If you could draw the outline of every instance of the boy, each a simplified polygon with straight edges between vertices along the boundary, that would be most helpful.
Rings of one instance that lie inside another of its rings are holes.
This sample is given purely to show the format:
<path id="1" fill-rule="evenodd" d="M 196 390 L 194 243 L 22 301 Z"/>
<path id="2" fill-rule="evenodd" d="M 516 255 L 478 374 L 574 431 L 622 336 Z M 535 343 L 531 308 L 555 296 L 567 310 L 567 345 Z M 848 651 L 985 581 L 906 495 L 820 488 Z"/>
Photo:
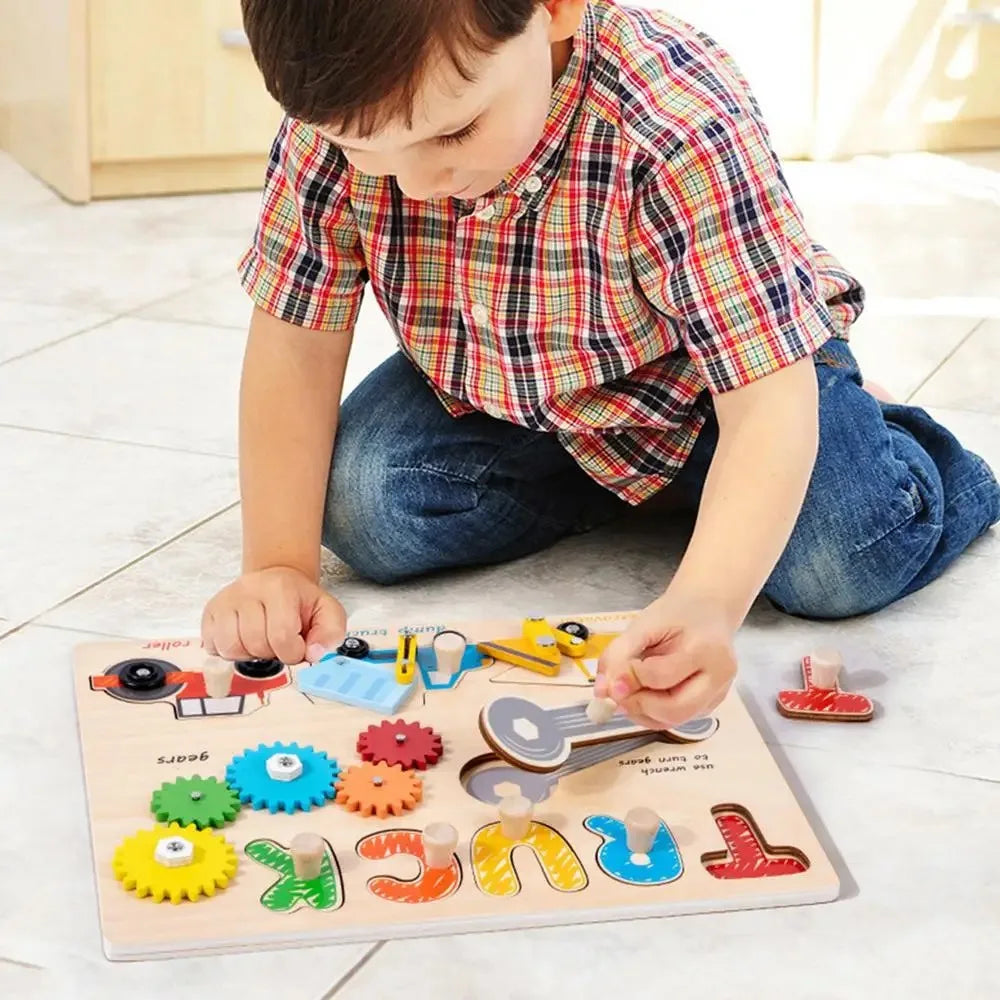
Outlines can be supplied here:
<path id="1" fill-rule="evenodd" d="M 864 302 L 858 282 L 807 236 L 751 92 L 731 60 L 713 41 L 667 15 L 631 10 L 600 0 L 244 0 L 245 30 L 270 91 L 288 113 L 273 148 L 257 235 L 242 264 L 243 283 L 255 302 L 243 376 L 241 414 L 244 575 L 209 602 L 202 626 L 207 648 L 229 658 L 315 659 L 344 635 L 344 609 L 317 585 L 320 541 L 360 573 L 384 584 L 436 569 L 511 560 L 608 521 L 665 489 L 698 513 L 690 545 L 670 585 L 605 653 L 596 690 L 651 727 L 677 725 L 718 705 L 735 677 L 733 637 L 759 591 L 790 614 L 833 619 L 876 610 L 929 583 L 1000 516 L 1000 490 L 988 467 L 921 410 L 880 400 L 865 390 L 846 340 Z M 365 280 L 395 328 L 400 350 L 340 405 L 343 374 Z"/>

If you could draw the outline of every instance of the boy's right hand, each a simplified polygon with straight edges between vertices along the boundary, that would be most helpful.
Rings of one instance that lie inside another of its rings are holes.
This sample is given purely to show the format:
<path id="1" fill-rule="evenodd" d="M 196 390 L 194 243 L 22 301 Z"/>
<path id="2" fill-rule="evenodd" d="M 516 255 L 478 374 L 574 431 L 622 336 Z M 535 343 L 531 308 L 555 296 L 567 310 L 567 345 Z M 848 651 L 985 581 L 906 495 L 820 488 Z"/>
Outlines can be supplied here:
<path id="1" fill-rule="evenodd" d="M 231 660 L 262 659 L 276 658 L 287 664 L 316 661 L 342 643 L 346 630 L 346 614 L 341 604 L 304 573 L 291 567 L 273 567 L 245 574 L 219 592 L 206 606 L 202 620 L 202 639 L 207 653 Z"/>

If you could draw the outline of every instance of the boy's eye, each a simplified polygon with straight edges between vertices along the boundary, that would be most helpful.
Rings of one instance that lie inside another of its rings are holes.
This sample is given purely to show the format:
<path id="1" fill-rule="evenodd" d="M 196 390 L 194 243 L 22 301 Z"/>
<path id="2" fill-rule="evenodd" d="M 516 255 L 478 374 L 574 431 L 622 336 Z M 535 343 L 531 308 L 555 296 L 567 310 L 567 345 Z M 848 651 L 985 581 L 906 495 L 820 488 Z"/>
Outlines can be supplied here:
<path id="1" fill-rule="evenodd" d="M 438 143 L 445 146 L 461 144 L 476 135 L 479 129 L 478 120 L 475 120 L 459 131 L 448 135 L 439 136 L 437 139 Z"/>

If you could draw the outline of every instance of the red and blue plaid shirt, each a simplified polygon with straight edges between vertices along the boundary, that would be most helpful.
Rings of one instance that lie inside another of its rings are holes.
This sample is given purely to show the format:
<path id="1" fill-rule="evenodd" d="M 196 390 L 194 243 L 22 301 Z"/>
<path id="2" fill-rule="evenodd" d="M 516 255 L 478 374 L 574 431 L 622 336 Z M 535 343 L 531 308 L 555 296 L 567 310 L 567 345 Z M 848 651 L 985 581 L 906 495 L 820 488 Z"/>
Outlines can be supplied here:
<path id="1" fill-rule="evenodd" d="M 774 153 L 757 104 L 734 62 L 714 41 L 669 15 L 622 8 L 606 0 L 592 0 L 574 44 L 572 59 L 555 87 L 546 128 L 534 152 L 498 189 L 476 201 L 413 201 L 403 196 L 393 179 L 362 175 L 312 127 L 287 118 L 274 142 L 256 237 L 240 265 L 244 286 L 260 308 L 294 324 L 333 331 L 352 329 L 367 280 L 398 337 L 399 345 L 455 416 L 477 410 L 530 428 L 555 434 L 589 476 L 635 505 L 664 487 L 684 464 L 705 418 L 708 396 L 733 390 L 812 354 L 831 337 L 846 337 L 863 304 L 863 290 L 830 254 L 810 240 Z"/>

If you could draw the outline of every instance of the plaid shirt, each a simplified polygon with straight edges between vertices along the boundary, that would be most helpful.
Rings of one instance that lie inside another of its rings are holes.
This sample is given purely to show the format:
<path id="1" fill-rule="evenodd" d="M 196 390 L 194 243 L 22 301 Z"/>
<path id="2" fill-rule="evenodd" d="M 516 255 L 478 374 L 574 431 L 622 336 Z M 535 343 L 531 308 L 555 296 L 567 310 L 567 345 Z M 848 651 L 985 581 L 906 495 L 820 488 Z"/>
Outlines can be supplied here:
<path id="1" fill-rule="evenodd" d="M 621 8 L 607 0 L 592 0 L 575 42 L 571 62 L 554 88 L 548 122 L 534 152 L 499 188 L 476 201 L 412 201 L 403 196 L 393 179 L 362 175 L 310 126 L 287 119 L 273 146 L 257 234 L 240 267 L 245 288 L 262 309 L 294 324 L 339 332 L 353 327 L 366 280 L 395 330 L 401 349 L 425 375 L 448 410 L 457 416 L 476 410 L 537 430 L 553 432 L 587 474 L 634 505 L 666 486 L 688 456 L 706 416 L 708 395 L 728 392 L 811 355 L 832 336 L 844 338 L 863 307 L 862 288 L 827 252 L 809 239 L 774 154 L 757 103 L 732 60 L 714 41 L 669 15 Z"/>

